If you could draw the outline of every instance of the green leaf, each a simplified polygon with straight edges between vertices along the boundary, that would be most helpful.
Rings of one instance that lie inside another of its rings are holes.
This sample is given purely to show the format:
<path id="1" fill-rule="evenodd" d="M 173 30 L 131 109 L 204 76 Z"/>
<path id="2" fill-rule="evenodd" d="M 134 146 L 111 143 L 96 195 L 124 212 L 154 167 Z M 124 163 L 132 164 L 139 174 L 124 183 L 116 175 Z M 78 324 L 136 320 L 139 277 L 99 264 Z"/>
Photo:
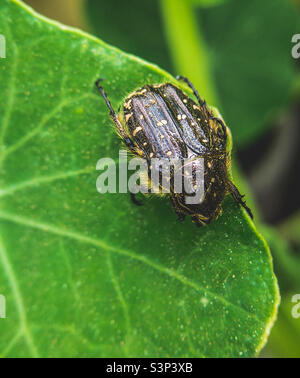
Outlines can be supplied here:
<path id="1" fill-rule="evenodd" d="M 147 82 L 152 83 L 173 79 L 158 68 L 109 46 L 93 37 L 42 18 L 18 1 L 2 0 L 0 7 L 0 32 L 7 37 L 7 60 L 0 60 L 0 133 L 1 137 L 0 218 L 0 293 L 6 297 L 6 319 L 0 319 L 0 356 L 89 357 L 140 357 L 253 356 L 263 347 L 274 320 L 279 299 L 277 285 L 268 248 L 245 213 L 229 197 L 224 201 L 223 215 L 208 227 L 199 229 L 188 219 L 183 223 L 178 222 L 167 198 L 144 199 L 144 207 L 133 207 L 127 194 L 98 194 L 95 185 L 98 174 L 95 169 L 98 159 L 102 157 L 118 158 L 118 152 L 122 145 L 114 130 L 103 100 L 94 90 L 94 82 L 99 77 L 106 77 L 105 88 L 116 108 L 128 93 Z"/>
<path id="2" fill-rule="evenodd" d="M 90 0 L 86 0 L 84 8 L 93 32 L 103 40 L 126 51 L 158 64 L 166 69 L 170 70 L 172 65 L 168 53 L 168 47 L 164 35 L 163 26 L 160 17 L 160 9 L 158 0 L 132 0 L 129 2 L 122 0 L 98 1 Z M 111 16 L 113 14 L 113 23 Z"/>

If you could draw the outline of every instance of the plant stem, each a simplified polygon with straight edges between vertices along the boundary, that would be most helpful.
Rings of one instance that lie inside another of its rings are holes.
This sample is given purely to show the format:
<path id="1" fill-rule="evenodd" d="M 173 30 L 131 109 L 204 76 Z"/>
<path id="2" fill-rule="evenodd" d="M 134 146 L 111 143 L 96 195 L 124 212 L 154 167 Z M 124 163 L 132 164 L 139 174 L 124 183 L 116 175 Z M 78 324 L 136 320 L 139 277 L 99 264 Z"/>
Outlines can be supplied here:
<path id="1" fill-rule="evenodd" d="M 186 76 L 192 81 L 202 97 L 211 105 L 218 106 L 218 101 L 211 71 L 211 65 L 206 46 L 201 29 L 197 23 L 193 7 L 190 1 L 182 0 L 161 0 L 161 6 L 162 16 L 169 45 L 175 68 L 179 74 Z"/>
<path id="2" fill-rule="evenodd" d="M 205 99 L 207 103 L 216 107 L 220 107 L 220 103 L 217 94 L 211 68 L 212 65 L 210 60 L 208 51 L 201 28 L 196 19 L 194 8 L 191 2 L 186 0 L 161 0 L 161 10 L 167 38 L 174 65 L 178 73 L 188 77 L 199 91 L 201 97 Z M 247 193 L 247 201 L 254 212 L 256 219 L 259 219 L 259 212 L 255 205 L 255 201 L 247 184 L 241 173 L 241 171 L 237 164 L 233 164 L 232 169 L 234 174 L 233 177 L 243 192 Z"/>

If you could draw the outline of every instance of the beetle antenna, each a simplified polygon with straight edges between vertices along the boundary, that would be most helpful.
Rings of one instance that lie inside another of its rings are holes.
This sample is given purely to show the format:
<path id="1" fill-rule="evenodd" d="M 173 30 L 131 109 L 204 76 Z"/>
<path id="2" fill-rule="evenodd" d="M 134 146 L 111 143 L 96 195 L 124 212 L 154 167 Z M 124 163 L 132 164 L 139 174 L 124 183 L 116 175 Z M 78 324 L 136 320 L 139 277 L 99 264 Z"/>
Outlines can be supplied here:
<path id="1" fill-rule="evenodd" d="M 101 82 L 103 81 L 102 77 L 95 82 L 95 84 L 98 90 L 104 99 L 108 108 L 110 112 L 110 116 L 115 124 L 119 133 L 120 137 L 121 137 L 128 148 L 133 148 L 134 144 L 130 137 L 129 137 L 124 129 L 122 124 L 119 119 L 117 114 L 114 110 L 109 99 L 108 98 L 102 86 L 101 87 Z"/>

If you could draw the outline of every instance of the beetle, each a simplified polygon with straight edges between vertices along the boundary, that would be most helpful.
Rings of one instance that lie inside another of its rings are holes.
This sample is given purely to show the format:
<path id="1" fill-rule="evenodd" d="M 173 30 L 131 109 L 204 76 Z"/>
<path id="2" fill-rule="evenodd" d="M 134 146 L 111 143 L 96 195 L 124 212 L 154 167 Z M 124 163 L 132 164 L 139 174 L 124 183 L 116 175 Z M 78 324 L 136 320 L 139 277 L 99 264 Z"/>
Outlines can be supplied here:
<path id="1" fill-rule="evenodd" d="M 115 112 L 101 84 L 102 79 L 97 80 L 96 87 L 104 99 L 119 135 L 127 147 L 133 154 L 147 160 L 149 169 L 152 168 L 150 160 L 154 158 L 167 159 L 190 159 L 193 163 L 190 181 L 194 182 L 193 172 L 197 171 L 201 157 L 204 162 L 204 195 L 199 203 L 187 204 L 185 200 L 187 192 L 178 193 L 174 191 L 174 184 L 170 188 L 170 199 L 179 220 L 183 220 L 187 215 L 191 216 L 193 222 L 198 226 L 206 225 L 217 218 L 222 212 L 222 202 L 227 194 L 231 194 L 234 200 L 245 209 L 253 220 L 253 214 L 237 188 L 229 178 L 228 173 L 230 165 L 230 155 L 227 149 L 227 143 L 229 131 L 222 119 L 216 117 L 190 81 L 184 77 L 178 75 L 177 79 L 184 82 L 193 92 L 197 103 L 177 86 L 169 82 L 144 86 L 131 93 L 124 101 L 122 111 Z M 133 195 L 132 199 L 136 204 L 140 204 Z"/>

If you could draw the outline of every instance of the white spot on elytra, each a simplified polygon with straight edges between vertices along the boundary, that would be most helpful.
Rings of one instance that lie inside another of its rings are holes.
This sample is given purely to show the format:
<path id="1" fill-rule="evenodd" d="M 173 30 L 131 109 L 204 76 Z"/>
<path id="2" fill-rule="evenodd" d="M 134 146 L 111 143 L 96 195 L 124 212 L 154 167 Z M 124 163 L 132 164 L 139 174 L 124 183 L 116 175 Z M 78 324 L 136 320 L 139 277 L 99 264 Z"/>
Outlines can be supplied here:
<path id="1" fill-rule="evenodd" d="M 142 130 L 142 126 L 141 128 L 140 126 L 136 128 L 133 132 L 133 136 L 136 136 L 137 133 Z"/>
<path id="2" fill-rule="evenodd" d="M 128 114 L 125 116 L 126 123 L 127 121 L 128 123 L 128 120 L 132 117 L 132 113 Z"/>

